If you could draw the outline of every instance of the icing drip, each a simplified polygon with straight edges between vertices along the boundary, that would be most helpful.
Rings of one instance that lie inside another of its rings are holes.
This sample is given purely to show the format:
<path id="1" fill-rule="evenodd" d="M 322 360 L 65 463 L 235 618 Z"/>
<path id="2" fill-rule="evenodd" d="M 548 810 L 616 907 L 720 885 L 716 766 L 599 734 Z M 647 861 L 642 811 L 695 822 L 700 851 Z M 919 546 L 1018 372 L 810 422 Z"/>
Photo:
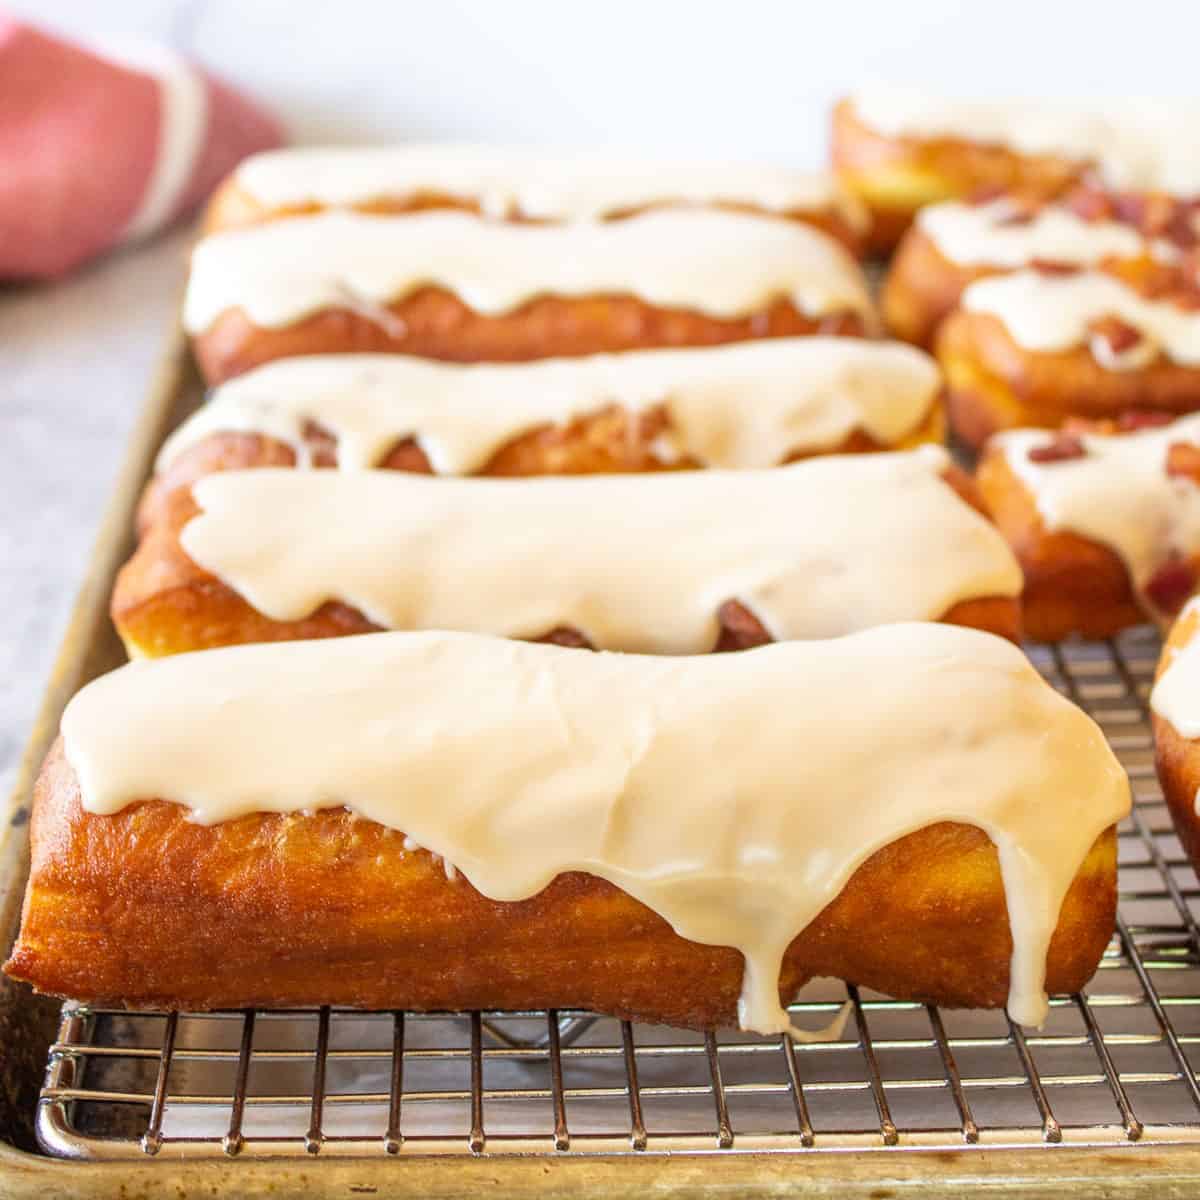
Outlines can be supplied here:
<path id="1" fill-rule="evenodd" d="M 991 314 L 1002 322 L 1015 342 L 1029 351 L 1051 353 L 1065 351 L 1089 343 L 1091 322 L 1113 315 L 1142 333 L 1173 361 L 1188 366 L 1200 365 L 1200 313 L 1166 301 L 1147 299 L 1112 276 L 1095 270 L 1057 277 L 1031 270 L 974 281 L 963 293 L 962 306 L 969 311 Z"/>
<path id="2" fill-rule="evenodd" d="M 583 296 L 629 293 L 655 306 L 696 310 L 723 318 L 742 317 L 784 297 L 810 316 L 852 310 L 874 322 L 872 306 L 859 264 L 832 238 L 804 225 L 730 212 L 682 209 L 656 211 L 611 224 L 552 226 L 495 224 L 453 211 L 386 217 L 334 211 L 225 232 L 202 239 L 194 251 L 183 319 L 189 333 L 203 333 L 226 309 L 241 308 L 258 327 L 286 326 L 324 308 L 344 306 L 346 290 L 366 302 L 390 303 L 428 285 L 447 288 L 478 313 L 501 314 L 544 295 Z"/>
<path id="3" fill-rule="evenodd" d="M 927 416 L 940 386 L 939 372 L 930 357 L 900 343 L 873 343 L 856 339 L 815 337 L 767 340 L 701 350 L 660 350 L 522 364 L 451 365 L 397 355 L 310 356 L 276 361 L 227 383 L 165 443 L 157 464 L 161 471 L 190 446 L 216 432 L 257 432 L 291 445 L 303 462 L 305 422 L 314 421 L 337 437 L 341 470 L 373 467 L 398 441 L 413 436 L 438 474 L 466 474 L 479 470 L 508 441 L 541 426 L 560 426 L 614 404 L 633 413 L 661 405 L 669 415 L 672 431 L 663 448 L 669 461 L 685 455 L 712 466 L 742 468 L 775 465 L 791 453 L 837 445 L 858 428 L 889 446 L 913 431 Z"/>
<path id="4" fill-rule="evenodd" d="M 1106 182 L 1113 187 L 1185 194 L 1200 192 L 1200 151 L 1193 133 L 1200 111 L 1195 101 L 1126 99 L 1113 106 L 1091 100 L 1085 104 L 1011 98 L 983 101 L 964 101 L 930 95 L 915 90 L 879 88 L 861 91 L 852 98 L 855 111 L 863 123 L 885 136 L 958 139 L 976 143 L 1003 146 L 1028 155 L 1052 155 L 1096 164 Z"/>
<path id="5" fill-rule="evenodd" d="M 1167 664 L 1155 683 L 1150 696 L 1150 704 L 1154 713 L 1168 722 L 1185 739 L 1200 739 L 1200 706 L 1195 702 L 1200 693 L 1200 638 L 1193 637 L 1183 647 L 1166 649 Z M 1200 603 L 1194 598 L 1181 611 L 1179 620 L 1183 621 L 1194 615 Z M 1200 814 L 1200 793 L 1196 801 L 1196 810 Z"/>
<path id="6" fill-rule="evenodd" d="M 1070 531 L 1113 549 L 1125 563 L 1139 596 L 1160 566 L 1176 555 L 1189 556 L 1200 552 L 1200 488 L 1193 479 L 1167 474 L 1168 448 L 1177 442 L 1200 446 L 1200 415 L 1190 415 L 1164 426 L 1116 436 L 1083 433 L 1076 435 L 1086 452 L 1083 456 L 1041 463 L 1030 460 L 1029 451 L 1053 443 L 1055 435 L 1043 430 L 1017 430 L 996 436 L 1011 468 L 1034 497 L 1039 514 L 1049 531 Z"/>
<path id="7" fill-rule="evenodd" d="M 334 208 L 433 193 L 477 201 L 483 214 L 502 218 L 516 214 L 536 219 L 574 221 L 598 220 L 662 202 L 747 204 L 773 212 L 836 211 L 856 229 L 865 230 L 868 220 L 864 210 L 838 186 L 834 175 L 745 163 L 705 164 L 623 158 L 597 153 L 550 155 L 536 150 L 449 144 L 394 147 L 305 147 L 260 153 L 243 162 L 236 172 L 237 185 L 269 209 L 285 209 L 317 204 Z"/>
<path id="8" fill-rule="evenodd" d="M 1146 252 L 1146 242 L 1134 228 L 1116 221 L 1086 221 L 1063 206 L 1049 206 L 1036 211 L 1027 223 L 1005 224 L 1012 211 L 1011 203 L 1003 199 L 983 205 L 951 203 L 928 206 L 917 213 L 917 224 L 936 246 L 940 253 L 952 262 L 970 266 L 1021 267 L 1037 259 L 1090 266 L 1108 257 L 1135 257 Z"/>
<path id="9" fill-rule="evenodd" d="M 406 834 L 445 858 L 484 895 L 503 902 L 531 897 L 562 872 L 580 870 L 610 881 L 661 915 L 686 939 L 740 949 L 746 962 L 739 1016 L 742 1027 L 768 1035 L 791 1028 L 776 992 L 781 960 L 790 942 L 839 894 L 854 870 L 878 849 L 933 822 L 959 822 L 982 828 L 997 846 L 1014 941 L 1008 1012 L 1023 1024 L 1043 1021 L 1046 951 L 1067 889 L 1098 835 L 1129 812 L 1127 777 L 1092 721 L 1044 682 L 1017 648 L 990 635 L 946 626 L 901 624 L 826 642 L 769 646 L 741 654 L 680 659 L 594 654 L 457 634 L 397 634 L 218 650 L 130 664 L 88 685 L 68 705 L 61 728 L 87 811 L 108 815 L 145 796 L 169 798 L 205 825 L 248 814 L 340 805 Z"/>
<path id="10" fill-rule="evenodd" d="M 201 513 L 184 526 L 179 540 L 189 556 L 274 620 L 304 619 L 329 599 L 349 603 L 383 628 L 454 629 L 535 638 L 564 624 L 579 631 L 597 648 L 671 654 L 704 653 L 716 643 L 719 606 L 735 598 L 752 611 L 775 640 L 826 637 L 894 620 L 937 619 L 962 599 L 1019 595 L 1022 573 L 1001 535 L 942 480 L 949 457 L 938 447 L 904 453 L 827 457 L 762 471 L 504 479 L 437 479 L 391 471 L 336 472 L 263 469 L 212 474 L 192 485 Z"/>

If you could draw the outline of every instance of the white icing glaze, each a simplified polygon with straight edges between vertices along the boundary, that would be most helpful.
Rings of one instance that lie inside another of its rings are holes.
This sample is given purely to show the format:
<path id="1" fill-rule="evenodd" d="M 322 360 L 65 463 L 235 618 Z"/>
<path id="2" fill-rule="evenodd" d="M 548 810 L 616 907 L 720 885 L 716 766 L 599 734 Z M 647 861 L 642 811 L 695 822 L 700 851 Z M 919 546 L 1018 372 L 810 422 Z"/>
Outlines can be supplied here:
<path id="1" fill-rule="evenodd" d="M 1068 350 L 1090 342 L 1090 322 L 1109 315 L 1118 317 L 1150 339 L 1169 359 L 1187 366 L 1200 365 L 1200 312 L 1186 310 L 1168 301 L 1147 299 L 1112 276 L 1099 271 L 1085 271 L 1071 275 L 1053 275 L 1027 270 L 975 281 L 965 289 L 961 302 L 964 309 L 997 316 L 1017 344 L 1031 351 L 1052 353 Z M 1117 365 L 1100 359 L 1101 366 Z"/>
<path id="2" fill-rule="evenodd" d="M 596 153 L 554 154 L 532 149 L 447 143 L 403 146 L 300 147 L 259 153 L 244 161 L 236 172 L 236 184 L 266 207 L 276 209 L 316 205 L 339 207 L 434 193 L 477 202 L 485 215 L 503 217 L 518 214 L 536 219 L 590 221 L 661 202 L 747 204 L 772 212 L 837 211 L 855 230 L 864 231 L 870 222 L 863 206 L 840 187 L 833 175 L 751 163 L 687 163 Z"/>
<path id="3" fill-rule="evenodd" d="M 1001 199 L 982 205 L 951 203 L 928 206 L 917 212 L 916 223 L 944 257 L 953 262 L 969 266 L 1021 267 L 1037 259 L 1091 266 L 1108 257 L 1135 257 L 1147 251 L 1147 244 L 1136 229 L 1116 221 L 1085 221 L 1066 207 L 1051 205 L 1038 210 L 1029 222 L 1005 225 L 1004 220 L 1013 212 L 1011 202 Z"/>
<path id="4" fill-rule="evenodd" d="M 503 902 L 531 897 L 561 873 L 576 869 L 609 880 L 663 916 L 683 938 L 740 949 L 746 962 L 739 1016 L 743 1028 L 770 1034 L 791 1028 L 776 988 L 784 951 L 876 850 L 931 823 L 950 820 L 982 828 L 997 846 L 1014 941 L 1007 1011 L 1020 1023 L 1043 1021 L 1046 953 L 1066 891 L 1097 837 L 1129 811 L 1127 778 L 1095 724 L 1044 682 L 1017 648 L 987 634 L 944 626 L 900 624 L 826 642 L 770 646 L 740 654 L 677 659 L 598 654 L 447 633 L 397 634 L 218 650 L 134 663 L 88 685 L 68 705 L 61 728 L 87 811 L 111 814 L 137 798 L 162 797 L 187 807 L 193 820 L 208 824 L 255 812 L 300 811 L 340 805 L 405 834 L 444 858 L 485 895 Z"/>
<path id="5" fill-rule="evenodd" d="M 1188 479 L 1168 476 L 1166 469 L 1169 447 L 1177 441 L 1200 445 L 1200 415 L 1190 415 L 1164 426 L 1116 436 L 1078 434 L 1087 452 L 1083 457 L 1040 463 L 1029 460 L 1029 451 L 1053 442 L 1055 435 L 1044 430 L 1018 430 L 996 435 L 1011 468 L 1030 491 L 1047 530 L 1073 532 L 1114 550 L 1124 562 L 1139 595 L 1158 569 L 1175 554 L 1189 556 L 1200 552 L 1200 487 Z"/>
<path id="6" fill-rule="evenodd" d="M 138 207 L 121 236 L 121 240 L 135 240 L 155 232 L 170 219 L 184 194 L 201 152 L 208 125 L 209 109 L 208 92 L 203 76 L 194 66 L 166 46 L 137 38 L 106 38 L 92 47 L 106 58 L 130 69 L 151 76 L 158 84 L 161 109 L 159 114 L 155 160 Z"/>
<path id="7" fill-rule="evenodd" d="M 903 453 L 828 457 L 761 471 L 508 479 L 437 479 L 391 471 L 336 472 L 265 469 L 211 474 L 192 485 L 201 513 L 185 525 L 179 537 L 189 556 L 274 620 L 301 620 L 329 599 L 350 603 L 383 628 L 455 629 L 534 638 L 564 624 L 577 629 L 599 648 L 674 654 L 707 652 L 716 641 L 718 608 L 735 598 L 756 614 L 776 641 L 831 636 L 895 620 L 936 619 L 962 599 L 1018 595 L 1022 573 L 1001 535 L 941 479 L 949 458 L 939 447 Z"/>
<path id="8" fill-rule="evenodd" d="M 341 470 L 371 468 L 400 440 L 413 436 L 438 474 L 466 474 L 479 470 L 508 441 L 543 425 L 561 426 L 613 404 L 633 413 L 662 405 L 673 426 L 663 453 L 668 461 L 686 455 L 708 465 L 733 468 L 764 467 L 779 463 L 790 453 L 837 445 L 858 428 L 888 446 L 910 433 L 926 418 L 940 388 L 940 375 L 932 358 L 906 345 L 845 338 L 765 339 L 699 350 L 657 350 L 519 364 L 456 365 L 397 355 L 310 356 L 274 361 L 225 384 L 165 444 L 157 460 L 160 471 L 195 443 L 216 432 L 257 432 L 291 445 L 304 463 L 304 423 L 314 421 L 338 437 Z"/>
<path id="9" fill-rule="evenodd" d="M 1200 637 L 1193 637 L 1183 647 L 1164 650 L 1168 658 L 1166 667 L 1155 683 L 1150 696 L 1150 704 L 1154 713 L 1168 722 L 1185 739 L 1200 739 L 1200 705 L 1196 702 L 1200 694 Z M 1200 598 L 1194 598 L 1185 605 L 1178 618 L 1181 622 L 1194 614 L 1200 606 Z M 1196 811 L 1200 814 L 1200 793 L 1196 799 Z"/>
<path id="10" fill-rule="evenodd" d="M 855 94 L 852 107 L 865 125 L 886 136 L 954 139 L 1001 146 L 1029 155 L 1052 155 L 1096 164 L 1107 183 L 1120 188 L 1160 190 L 1180 194 L 1200 193 L 1200 151 L 1194 135 L 1200 107 L 1192 100 L 1122 100 L 1119 104 L 1081 103 L 1013 98 L 971 101 L 936 96 L 913 89 L 873 88 Z"/>
<path id="11" fill-rule="evenodd" d="M 446 287 L 477 312 L 499 315 L 543 295 L 631 294 L 654 306 L 698 310 L 724 319 L 748 315 L 783 297 L 812 316 L 850 309 L 873 319 L 873 308 L 860 267 L 836 240 L 804 225 L 721 211 L 679 209 L 654 211 L 626 221 L 596 225 L 545 226 L 490 223 L 467 214 L 442 211 L 400 217 L 333 211 L 219 233 L 201 240 L 194 253 L 183 315 L 189 332 L 203 333 L 225 309 L 240 308 L 259 326 L 285 326 L 326 307 L 346 307 L 348 296 L 379 306 L 427 285 Z"/>

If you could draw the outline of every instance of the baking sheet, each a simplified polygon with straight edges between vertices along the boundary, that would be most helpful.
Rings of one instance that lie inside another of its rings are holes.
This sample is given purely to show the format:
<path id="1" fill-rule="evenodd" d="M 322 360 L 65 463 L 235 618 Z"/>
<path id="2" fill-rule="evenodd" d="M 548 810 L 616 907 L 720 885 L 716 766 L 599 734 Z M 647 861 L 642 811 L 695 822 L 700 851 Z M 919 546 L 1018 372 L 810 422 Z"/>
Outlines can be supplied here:
<path id="1" fill-rule="evenodd" d="M 10 1196 L 343 1194 L 381 1189 L 418 1195 L 473 1195 L 486 1185 L 493 1196 L 534 1194 L 569 1188 L 581 1195 L 697 1194 L 703 1190 L 765 1194 L 800 1183 L 821 1194 L 867 1196 L 920 1184 L 924 1196 L 957 1196 L 978 1185 L 1026 1197 L 1087 1191 L 1099 1174 L 1123 1180 L 1123 1193 L 1162 1196 L 1194 1194 L 1200 1183 L 1200 1159 L 1194 1128 L 1170 1124 L 1171 1111 L 1139 1098 L 1148 1126 L 1141 1145 L 1128 1141 L 1073 1007 L 1060 1004 L 1045 1037 L 1061 1037 L 1063 1056 L 1048 1088 L 1065 1129 L 1063 1145 L 997 1149 L 984 1105 L 982 1147 L 947 1146 L 944 1134 L 933 1132 L 936 1155 L 919 1129 L 934 1087 L 903 1089 L 897 1078 L 937 1079 L 932 1059 L 918 1070 L 907 1064 L 905 1040 L 928 1041 L 928 1035 L 885 1039 L 877 1044 L 883 1088 L 903 1132 L 899 1147 L 883 1150 L 871 1097 L 858 1088 L 875 1153 L 812 1153 L 794 1140 L 785 1150 L 769 1144 L 758 1130 L 753 1092 L 740 1092 L 738 1038 L 720 1038 L 732 1119 L 742 1133 L 732 1151 L 716 1149 L 710 1093 L 700 1129 L 670 1154 L 588 1149 L 588 1136 L 608 1121 L 567 1096 L 571 1125 L 580 1134 L 566 1153 L 540 1142 L 536 1152 L 503 1153 L 508 1118 L 502 1101 L 530 1078 L 530 1066 L 495 1058 L 498 1099 L 485 1110 L 492 1141 L 483 1156 L 433 1154 L 415 1140 L 397 1156 L 362 1159 L 355 1143 L 344 1158 L 336 1152 L 346 1109 L 328 1104 L 330 1140 L 315 1163 L 299 1143 L 295 1108 L 255 1111 L 246 1133 L 256 1135 L 255 1121 L 286 1132 L 290 1145 L 285 1158 L 244 1154 L 232 1162 L 191 1159 L 169 1149 L 143 1162 L 64 1163 L 29 1154 L 28 1124 L 54 1007 L 7 982 L 0 986 L 1 1073 L 0 1118 L 6 1143 L 0 1146 L 0 1185 Z M 34 769 L 56 728 L 61 706 L 81 683 L 121 661 L 105 612 L 112 576 L 131 548 L 132 510 L 162 438 L 200 398 L 200 388 L 177 333 L 140 420 L 4 824 L 0 847 L 0 918 L 11 941 L 26 864 L 24 823 Z M 1189 997 L 1195 990 L 1179 971 L 1196 964 L 1171 957 L 1179 940 L 1142 846 L 1123 872 L 1122 885 L 1150 893 L 1136 922 L 1165 943 L 1164 955 L 1184 991 L 1171 991 L 1169 1010 L 1188 1048 L 1200 1038 Z M 1129 966 L 1104 972 L 1106 1002 L 1097 1009 L 1117 1055 L 1156 1037 L 1153 1012 L 1136 1002 L 1138 982 Z M 1013 1079 L 1012 1048 L 1005 1049 L 1007 1076 L 974 1060 L 1005 1040 L 1000 1014 L 956 1014 L 950 1031 L 967 1078 L 982 1070 Z M 378 1061 L 348 1065 L 345 1078 L 329 1080 L 335 1090 L 385 1091 Z M 271 1022 L 279 1049 L 308 1050 L 313 1018 Z M 646 1099 L 654 1100 L 655 1035 L 682 1045 L 678 1034 L 638 1030 Z M 164 1132 L 177 1134 L 213 1128 L 213 1117 L 168 1104 Z M 805 1084 L 837 1084 L 834 1050 L 807 1056 Z M 336 1016 L 338 1035 L 357 1045 L 377 1035 L 370 1018 Z M 187 1089 L 204 1089 L 225 1064 L 190 1062 L 181 1077 Z M 465 1020 L 455 1017 L 425 1030 L 435 1045 L 462 1044 Z M 434 1095 L 428 1117 L 462 1131 L 462 1100 L 440 1102 Z M 683 1119 L 665 1094 L 662 1120 L 648 1103 L 646 1126 L 678 1134 Z M 601 1085 L 611 1064 L 597 1068 L 580 1056 L 585 1082 L 567 1078 L 568 1092 Z M 207 1019 L 182 1035 L 182 1047 L 203 1047 L 215 1036 Z M 1153 1071 L 1130 1071 L 1130 1089 L 1155 1089 L 1154 1076 L 1171 1074 L 1169 1062 Z M 1149 841 L 1176 853 L 1152 811 Z M 1126 752 L 1144 782 L 1146 750 L 1133 741 Z M 1035 1105 L 1020 1137 L 1045 1134 Z M 587 1035 L 603 1044 L 613 1040 L 612 1023 L 600 1023 Z M 1119 695 L 1110 699 L 1117 724 L 1130 703 Z M 908 1006 L 903 1021 L 928 1021 L 920 1006 Z M 380 1110 L 355 1106 L 358 1121 L 365 1112 L 377 1130 Z M 934 1114 L 923 1119 L 944 1130 L 955 1117 Z M 1074 1128 L 1100 1130 L 1103 1136 L 1071 1137 Z M 1111 669 L 1096 685 L 1112 690 Z M 1032 1053 L 1040 1059 L 1049 1049 L 1034 1042 Z M 694 1072 L 704 1055 L 692 1053 L 689 1068 Z M 703 1088 L 703 1072 L 686 1077 Z"/>

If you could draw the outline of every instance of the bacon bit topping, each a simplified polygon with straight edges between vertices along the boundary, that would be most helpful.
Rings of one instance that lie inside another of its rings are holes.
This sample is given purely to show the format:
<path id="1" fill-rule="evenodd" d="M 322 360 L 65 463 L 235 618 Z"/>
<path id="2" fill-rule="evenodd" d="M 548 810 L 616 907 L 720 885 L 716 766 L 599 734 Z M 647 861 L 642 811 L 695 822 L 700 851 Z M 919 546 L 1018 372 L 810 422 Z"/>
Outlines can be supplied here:
<path id="1" fill-rule="evenodd" d="M 1134 226 L 1147 236 L 1159 236 L 1167 231 L 1175 217 L 1176 203 L 1170 196 L 1159 193 L 1119 193 L 1114 198 L 1114 205 L 1118 219 Z"/>
<path id="2" fill-rule="evenodd" d="M 1028 453 L 1029 460 L 1035 463 L 1049 463 L 1085 457 L 1087 453 L 1086 447 L 1078 436 L 1072 434 L 1060 433 L 1049 442 L 1039 447 L 1032 448 Z"/>
<path id="3" fill-rule="evenodd" d="M 592 644 L 579 630 L 565 626 L 557 626 L 537 640 L 546 643 L 569 648 L 594 649 Z"/>
<path id="4" fill-rule="evenodd" d="M 1126 409 L 1119 415 L 1116 425 L 1117 430 L 1121 432 L 1133 432 L 1147 428 L 1160 427 L 1171 423 L 1175 418 L 1174 414 L 1160 411 L 1145 409 Z"/>
<path id="5" fill-rule="evenodd" d="M 1173 557 L 1163 564 L 1150 579 L 1145 588 L 1146 595 L 1158 611 L 1165 614 L 1175 614 L 1196 589 L 1197 581 L 1196 571 L 1190 562 L 1180 557 Z"/>
<path id="6" fill-rule="evenodd" d="M 1143 334 L 1135 327 L 1115 316 L 1110 315 L 1098 318 L 1089 323 L 1088 329 L 1092 336 L 1104 340 L 1113 355 L 1117 356 L 1127 353 L 1143 341 Z"/>
<path id="7" fill-rule="evenodd" d="M 1200 239 L 1200 210 L 1197 206 L 1197 202 L 1193 201 L 1188 203 L 1177 202 L 1173 216 L 1162 236 L 1176 246 L 1184 250 L 1194 248 Z"/>
<path id="8" fill-rule="evenodd" d="M 1184 478 L 1200 486 L 1200 446 L 1186 442 L 1176 442 L 1169 445 L 1166 466 L 1166 473 L 1171 478 Z"/>
<path id="9" fill-rule="evenodd" d="M 1078 265 L 1069 263 L 1039 258 L 1033 258 L 1030 263 L 1032 269 L 1042 274 L 1054 276 L 1067 276 L 1079 273 L 1081 269 Z"/>
<path id="10" fill-rule="evenodd" d="M 316 467 L 328 468 L 337 466 L 337 439 L 333 432 L 313 420 L 305 420 L 302 430 L 302 437 L 308 447 L 312 464 Z"/>
<path id="11" fill-rule="evenodd" d="M 1100 188 L 1081 186 L 1073 191 L 1065 200 L 1066 206 L 1084 221 L 1096 221 L 1111 217 L 1114 211 L 1111 197 Z"/>

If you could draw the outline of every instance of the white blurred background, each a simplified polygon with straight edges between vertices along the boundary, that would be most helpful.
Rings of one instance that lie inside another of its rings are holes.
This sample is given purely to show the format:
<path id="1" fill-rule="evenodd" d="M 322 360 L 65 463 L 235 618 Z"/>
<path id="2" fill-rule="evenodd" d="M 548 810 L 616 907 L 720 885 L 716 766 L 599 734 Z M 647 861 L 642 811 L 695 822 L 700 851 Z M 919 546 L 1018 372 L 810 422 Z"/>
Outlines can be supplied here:
<path id="1" fill-rule="evenodd" d="M 823 158 L 827 108 L 834 97 L 861 80 L 918 84 L 953 93 L 1103 96 L 1200 93 L 1200 0 L 1008 0 L 1004 3 L 957 0 L 379 0 L 16 0 L 11 10 L 63 32 L 143 32 L 194 55 L 275 106 L 301 140 L 444 138 L 625 145 L 713 155 L 764 157 L 814 165 Z"/>

